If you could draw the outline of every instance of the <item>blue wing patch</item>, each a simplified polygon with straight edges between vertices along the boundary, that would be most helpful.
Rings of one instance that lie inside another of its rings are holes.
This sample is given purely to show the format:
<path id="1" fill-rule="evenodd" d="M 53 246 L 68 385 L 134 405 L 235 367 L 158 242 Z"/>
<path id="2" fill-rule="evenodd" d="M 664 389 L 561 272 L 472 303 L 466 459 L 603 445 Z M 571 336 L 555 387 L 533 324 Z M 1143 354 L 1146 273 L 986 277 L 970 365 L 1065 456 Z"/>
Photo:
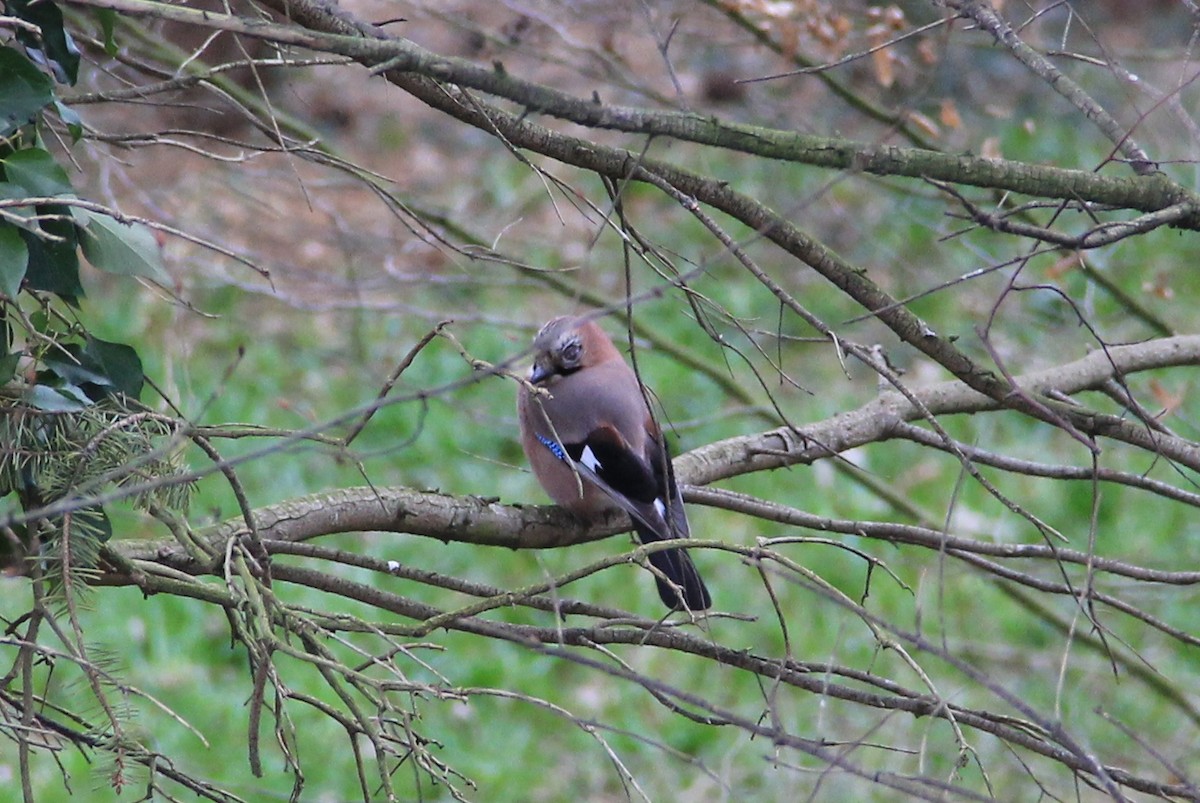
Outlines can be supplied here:
<path id="1" fill-rule="evenodd" d="M 559 443 L 538 433 L 536 438 L 554 454 L 556 458 L 565 462 L 570 462 L 570 458 Z"/>

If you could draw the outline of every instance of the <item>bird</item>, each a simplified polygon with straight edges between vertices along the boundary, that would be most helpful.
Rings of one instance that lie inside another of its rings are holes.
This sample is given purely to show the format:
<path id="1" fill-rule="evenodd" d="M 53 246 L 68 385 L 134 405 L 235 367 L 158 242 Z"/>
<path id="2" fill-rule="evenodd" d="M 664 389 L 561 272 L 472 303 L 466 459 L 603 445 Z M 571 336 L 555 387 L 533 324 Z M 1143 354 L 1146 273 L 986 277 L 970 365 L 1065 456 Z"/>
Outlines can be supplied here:
<path id="1" fill-rule="evenodd" d="M 616 508 L 628 513 L 642 545 L 661 540 L 689 537 L 690 531 L 665 439 L 649 408 L 644 387 L 605 331 L 594 320 L 581 316 L 563 316 L 550 319 L 534 337 L 534 358 L 527 382 L 544 393 L 520 386 L 517 403 L 522 447 L 538 481 L 554 502 L 586 520 Z M 671 610 L 705 611 L 712 607 L 711 595 L 686 550 L 675 548 L 649 554 L 661 600 Z"/>

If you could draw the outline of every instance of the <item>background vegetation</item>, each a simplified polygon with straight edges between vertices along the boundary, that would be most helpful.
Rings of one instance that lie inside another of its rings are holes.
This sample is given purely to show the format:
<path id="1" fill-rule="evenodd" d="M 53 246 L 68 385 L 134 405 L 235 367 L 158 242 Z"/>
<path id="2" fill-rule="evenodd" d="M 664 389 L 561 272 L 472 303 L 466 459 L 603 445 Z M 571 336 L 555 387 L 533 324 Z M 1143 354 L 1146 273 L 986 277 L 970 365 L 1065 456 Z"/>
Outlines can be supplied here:
<path id="1" fill-rule="evenodd" d="M 1200 560 L 1196 378 L 1200 284 L 1193 280 L 1197 127 L 1194 3 L 912 2 L 439 3 L 264 1 L 259 5 L 173 5 L 143 0 L 7 1 L 0 22 L 0 290 L 4 321 L 0 502 L 6 576 L 0 580 L 0 782 L 28 799 L 399 800 L 1186 799 L 1200 799 L 1197 594 Z M 582 524 L 546 506 L 515 441 L 514 397 L 532 333 L 551 315 L 599 310 L 660 400 L 690 504 L 696 559 L 717 601 L 708 617 L 663 616 L 643 557 L 618 520 Z"/>

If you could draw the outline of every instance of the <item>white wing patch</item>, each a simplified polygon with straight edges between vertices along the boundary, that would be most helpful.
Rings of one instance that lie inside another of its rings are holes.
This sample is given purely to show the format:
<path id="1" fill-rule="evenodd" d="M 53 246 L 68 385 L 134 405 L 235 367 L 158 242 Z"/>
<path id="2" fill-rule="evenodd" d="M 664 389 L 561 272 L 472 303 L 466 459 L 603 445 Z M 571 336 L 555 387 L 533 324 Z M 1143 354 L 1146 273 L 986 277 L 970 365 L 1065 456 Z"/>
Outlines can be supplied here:
<path id="1" fill-rule="evenodd" d="M 595 472 L 599 472 L 601 467 L 599 460 L 596 457 L 590 446 L 585 446 L 580 457 L 579 462 L 588 468 Z"/>
<path id="2" fill-rule="evenodd" d="M 657 513 L 666 521 L 667 511 L 665 506 L 663 500 L 655 498 L 653 505 Z"/>

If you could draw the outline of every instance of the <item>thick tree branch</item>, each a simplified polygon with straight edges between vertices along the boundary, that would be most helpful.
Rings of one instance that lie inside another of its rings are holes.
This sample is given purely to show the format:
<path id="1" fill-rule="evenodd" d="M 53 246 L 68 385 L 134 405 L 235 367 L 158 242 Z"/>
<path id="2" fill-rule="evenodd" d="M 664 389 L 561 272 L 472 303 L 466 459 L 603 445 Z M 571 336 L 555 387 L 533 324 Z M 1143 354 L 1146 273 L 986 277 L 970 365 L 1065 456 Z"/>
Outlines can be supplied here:
<path id="1" fill-rule="evenodd" d="M 1114 145 L 1117 150 L 1127 158 L 1134 172 L 1143 175 L 1151 174 L 1156 168 L 1145 152 L 1133 139 L 1130 132 L 1121 126 L 1106 110 L 1079 85 L 1060 71 L 1048 60 L 1022 40 L 1007 21 L 1002 18 L 988 0 L 938 0 L 938 5 L 943 5 L 974 21 L 979 27 L 988 32 L 1022 64 L 1043 80 L 1097 126 Z"/>
<path id="2" fill-rule="evenodd" d="M 798 464 L 892 436 L 896 424 L 919 420 L 923 414 L 898 392 L 885 392 L 873 401 L 812 428 L 806 427 L 796 432 L 783 427 L 770 432 L 733 438 L 704 446 L 678 458 L 678 473 L 688 483 L 704 485 L 740 474 Z M 1200 364 L 1200 335 L 1174 337 L 1096 351 L 1074 362 L 1018 377 L 1016 383 L 1027 394 L 1043 398 L 1052 391 L 1068 395 L 1099 388 L 1109 379 L 1155 368 Z M 1081 423 L 1096 422 L 1089 430 L 1154 450 L 1155 445 L 1169 444 L 1172 458 L 1200 471 L 1200 449 L 1195 444 L 1145 431 L 1143 427 L 1115 417 L 1075 413 Z M 935 415 L 970 413 L 999 409 L 998 402 L 953 381 L 912 391 L 924 406 Z"/>
<path id="3" fill-rule="evenodd" d="M 403 488 L 360 488 L 337 490 L 256 510 L 254 520 L 263 539 L 298 541 L 336 533 L 366 531 L 400 532 L 462 542 L 519 549 L 556 548 L 606 537 L 630 528 L 624 517 L 615 515 L 586 526 L 559 508 L 503 505 L 498 500 L 471 496 L 462 497 Z M 676 470 L 682 483 L 702 485 L 745 474 L 809 463 L 867 444 L 904 436 L 900 424 L 923 419 L 925 413 L 898 392 L 889 391 L 855 410 L 794 430 L 786 427 L 709 444 L 677 457 Z M 1045 398 L 1051 391 L 1069 395 L 1099 388 L 1108 380 L 1156 368 L 1200 364 L 1200 335 L 1174 337 L 1096 351 L 1076 361 L 1018 377 L 1017 383 L 1027 393 Z M 1174 460 L 1200 471 L 1200 447 L 1110 416 L 1091 416 L 1107 423 L 1096 431 L 1151 450 L 1166 448 Z M 1001 409 L 1001 405 L 955 381 L 910 390 L 927 412 L 938 415 L 973 413 Z M 154 541 L 120 541 L 112 545 L 125 559 L 160 560 L 185 553 L 173 539 Z M 237 518 L 198 535 L 220 555 L 221 545 L 245 532 L 245 522 Z M 1053 557 L 1054 549 L 1038 555 Z"/>
<path id="4" fill-rule="evenodd" d="M 825 168 L 935 180 L 1016 192 L 1037 197 L 1089 201 L 1148 213 L 1185 203 L 1194 209 L 1177 224 L 1191 229 L 1200 226 L 1195 210 L 1200 209 L 1200 197 L 1162 175 L 1113 178 L 1085 170 L 1073 170 L 881 144 L 861 143 L 722 121 L 714 116 L 616 106 L 582 98 L 514 76 L 502 69 L 483 67 L 467 60 L 439 55 L 307 0 L 265 0 L 264 5 L 308 28 L 268 23 L 145 0 L 66 0 L 67 4 L 110 9 L 132 14 L 142 14 L 350 57 L 375 70 L 386 72 L 393 82 L 409 88 L 404 76 L 422 76 L 439 82 L 477 90 L 512 101 L 530 112 L 548 115 L 588 127 L 695 142 L 772 159 L 797 162 Z"/>
<path id="5" fill-rule="evenodd" d="M 606 617 L 594 625 L 567 625 L 538 626 L 495 621 L 466 613 L 459 614 L 370 585 L 304 567 L 276 565 L 275 574 L 277 581 L 297 584 L 356 601 L 416 623 L 374 626 L 417 638 L 442 628 L 514 643 L 531 650 L 597 668 L 639 684 L 650 684 L 660 693 L 708 714 L 712 721 L 732 724 L 807 753 L 809 742 L 786 729 L 759 725 L 729 710 L 628 669 L 613 669 L 569 648 L 593 649 L 619 645 L 639 645 L 690 654 L 826 697 L 876 709 L 945 719 L 992 735 L 1084 773 L 1097 772 L 1131 788 L 1155 794 L 1189 796 L 1185 784 L 1166 784 L 1098 763 L 1094 757 L 1083 755 L 1064 734 L 987 711 L 957 706 L 935 696 L 904 688 L 890 679 L 852 669 L 790 659 L 778 660 L 748 650 L 727 648 L 703 634 L 694 634 L 621 613 L 616 621 Z M 950 661 L 954 660 L 916 635 L 893 630 L 897 637 Z M 155 576 L 143 573 L 140 585 L 147 594 L 158 590 Z M 770 562 L 774 552 L 749 548 L 746 556 Z M 236 597 L 228 594 L 219 604 L 232 608 L 239 604 Z M 894 630 L 880 620 L 874 620 L 875 627 Z"/>
<path id="6" fill-rule="evenodd" d="M 1064 419 L 1080 431 L 1112 433 L 1121 429 L 1112 422 L 1089 420 L 1082 422 L 1014 390 L 1003 378 L 975 362 L 954 345 L 953 339 L 937 332 L 886 293 L 862 271 L 849 264 L 824 245 L 760 203 L 736 191 L 729 185 L 619 150 L 564 136 L 455 92 L 424 75 L 491 90 L 515 80 L 502 71 L 493 78 L 500 84 L 471 80 L 480 77 L 479 68 L 435 56 L 408 43 L 363 38 L 363 31 L 383 37 L 360 22 L 353 24 L 305 0 L 293 0 L 276 8 L 307 25 L 323 27 L 327 48 L 370 62 L 390 47 L 399 55 L 391 54 L 387 74 L 392 81 L 426 103 L 484 131 L 501 136 L 511 147 L 526 148 L 618 180 L 645 180 L 643 171 L 656 175 L 685 194 L 737 218 L 807 264 L 884 322 L 903 340 L 928 355 L 969 386 L 1010 407 L 1060 425 Z M 538 86 L 524 103 L 529 108 L 542 109 L 544 93 L 559 94 Z M 155 5 L 144 0 L 76 0 L 86 2 Z M 610 117 L 585 115 L 575 121 L 598 126 Z M 959 165 L 955 175 L 971 174 L 970 165 Z M 656 114 L 635 110 L 637 119 L 649 119 Z M 340 49 L 349 45 L 366 50 L 352 53 Z M 258 24 L 253 28 L 261 34 L 270 24 Z M 303 37 L 288 26 L 289 36 Z M 649 133 L 666 133 L 653 128 Z M 242 33 L 253 34 L 248 26 Z"/>

